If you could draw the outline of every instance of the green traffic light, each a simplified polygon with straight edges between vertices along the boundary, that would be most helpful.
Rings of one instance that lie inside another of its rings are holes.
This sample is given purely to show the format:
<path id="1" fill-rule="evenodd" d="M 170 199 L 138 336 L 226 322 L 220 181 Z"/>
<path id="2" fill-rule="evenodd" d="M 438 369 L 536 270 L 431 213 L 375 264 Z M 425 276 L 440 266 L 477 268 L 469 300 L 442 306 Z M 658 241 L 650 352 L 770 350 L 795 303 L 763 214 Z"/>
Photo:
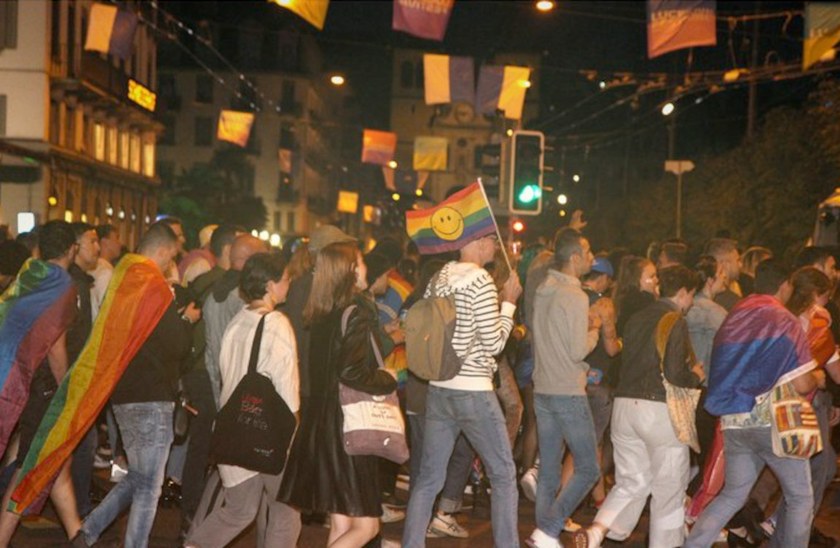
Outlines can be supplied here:
<path id="1" fill-rule="evenodd" d="M 529 204 L 534 202 L 540 199 L 542 191 L 538 185 L 534 184 L 528 184 L 522 188 L 517 197 L 518 201 L 524 204 Z"/>

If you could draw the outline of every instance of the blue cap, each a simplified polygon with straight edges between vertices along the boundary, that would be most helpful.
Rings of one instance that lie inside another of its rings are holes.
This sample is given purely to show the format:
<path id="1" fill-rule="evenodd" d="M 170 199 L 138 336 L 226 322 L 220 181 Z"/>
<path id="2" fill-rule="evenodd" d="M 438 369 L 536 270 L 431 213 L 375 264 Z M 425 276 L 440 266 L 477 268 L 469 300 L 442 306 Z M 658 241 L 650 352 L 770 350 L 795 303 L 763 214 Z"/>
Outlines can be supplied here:
<path id="1" fill-rule="evenodd" d="M 591 272 L 600 273 L 605 274 L 611 278 L 615 277 L 614 276 L 614 271 L 612 266 L 608 259 L 601 257 L 597 257 L 593 262 L 591 269 Z"/>

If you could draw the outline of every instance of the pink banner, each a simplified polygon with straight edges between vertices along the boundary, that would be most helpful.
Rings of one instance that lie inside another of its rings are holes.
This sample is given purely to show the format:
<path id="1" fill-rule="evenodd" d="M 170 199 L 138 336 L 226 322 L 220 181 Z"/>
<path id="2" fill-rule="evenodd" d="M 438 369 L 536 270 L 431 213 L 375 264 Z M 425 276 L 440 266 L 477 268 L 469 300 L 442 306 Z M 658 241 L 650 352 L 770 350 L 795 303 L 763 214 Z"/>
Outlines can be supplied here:
<path id="1" fill-rule="evenodd" d="M 401 31 L 418 37 L 433 40 L 442 41 L 444 37 L 454 2 L 454 0 L 394 0 L 392 26 L 393 30 Z"/>

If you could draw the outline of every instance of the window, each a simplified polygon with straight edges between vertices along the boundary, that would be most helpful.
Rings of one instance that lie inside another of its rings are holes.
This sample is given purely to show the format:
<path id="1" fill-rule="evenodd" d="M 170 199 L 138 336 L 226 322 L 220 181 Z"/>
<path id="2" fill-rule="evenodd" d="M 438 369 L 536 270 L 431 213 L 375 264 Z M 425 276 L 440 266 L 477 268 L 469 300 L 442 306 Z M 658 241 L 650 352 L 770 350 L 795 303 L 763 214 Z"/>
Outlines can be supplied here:
<path id="1" fill-rule="evenodd" d="M 18 0 L 7 0 L 0 3 L 0 51 L 7 48 L 12 49 L 16 48 L 17 44 L 17 36 Z"/>
<path id="2" fill-rule="evenodd" d="M 206 104 L 213 102 L 213 79 L 211 75 L 207 74 L 198 74 L 196 77 L 195 102 Z"/>
<path id="3" fill-rule="evenodd" d="M 142 150 L 142 162 L 143 160 L 142 171 L 143 175 L 150 178 L 154 177 L 155 173 L 155 138 L 154 133 L 148 132 L 143 135 Z"/>
<path id="4" fill-rule="evenodd" d="M 6 122 L 7 100 L 7 95 L 0 95 L 0 136 L 5 136 L 6 132 Z"/>
<path id="5" fill-rule="evenodd" d="M 126 130 L 122 130 L 119 134 L 119 164 L 121 168 L 125 169 L 129 169 L 129 135 Z"/>
<path id="6" fill-rule="evenodd" d="M 177 119 L 174 115 L 168 114 L 162 117 L 162 121 L 164 126 L 164 132 L 159 142 L 160 145 L 175 145 L 176 121 Z"/>
<path id="7" fill-rule="evenodd" d="M 295 80 L 284 80 L 282 86 L 281 109 L 286 113 L 294 114 L 296 105 L 295 98 Z"/>
<path id="8" fill-rule="evenodd" d="M 137 173 L 141 173 L 141 140 L 140 135 L 136 133 L 132 133 L 130 136 L 130 170 Z"/>
<path id="9" fill-rule="evenodd" d="M 280 131 L 279 142 L 279 148 L 290 150 L 295 150 L 295 136 L 291 126 L 283 124 L 285 125 L 281 125 Z"/>
<path id="10" fill-rule="evenodd" d="M 411 88 L 413 83 L 414 71 L 414 64 L 410 61 L 405 61 L 401 63 L 400 74 L 400 84 L 402 88 Z"/>
<path id="11" fill-rule="evenodd" d="M 295 221 L 296 221 L 295 217 L 295 213 L 294 211 L 290 211 L 287 216 L 287 230 L 290 234 L 295 232 Z"/>
<path id="12" fill-rule="evenodd" d="M 420 89 L 424 89 L 424 65 L 422 62 L 418 62 L 415 68 L 415 88 Z"/>
<path id="13" fill-rule="evenodd" d="M 213 139 L 213 118 L 209 117 L 195 117 L 194 136 L 194 142 L 195 146 L 211 146 Z"/>
<path id="14" fill-rule="evenodd" d="M 107 127 L 106 133 L 107 147 L 107 162 L 113 165 L 117 165 L 118 161 L 118 132 L 115 126 L 112 125 Z"/>
<path id="15" fill-rule="evenodd" d="M 281 230 L 281 221 L 282 213 L 276 210 L 273 214 L 273 228 L 274 232 L 279 233 Z"/>
<path id="16" fill-rule="evenodd" d="M 104 162 L 106 157 L 106 130 L 105 125 L 99 122 L 95 122 L 93 125 L 93 149 L 95 159 Z"/>

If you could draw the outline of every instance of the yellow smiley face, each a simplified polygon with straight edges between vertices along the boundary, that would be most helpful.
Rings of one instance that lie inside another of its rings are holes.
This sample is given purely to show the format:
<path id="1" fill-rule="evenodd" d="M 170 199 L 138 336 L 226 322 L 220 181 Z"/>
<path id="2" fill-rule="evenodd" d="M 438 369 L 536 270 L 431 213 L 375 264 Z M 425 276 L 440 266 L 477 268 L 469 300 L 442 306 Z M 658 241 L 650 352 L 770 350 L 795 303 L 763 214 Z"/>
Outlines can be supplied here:
<path id="1" fill-rule="evenodd" d="M 464 223 L 463 216 L 456 210 L 450 207 L 443 207 L 433 214 L 431 220 L 431 228 L 438 237 L 444 240 L 451 241 L 457 240 L 463 234 L 464 228 Z"/>

